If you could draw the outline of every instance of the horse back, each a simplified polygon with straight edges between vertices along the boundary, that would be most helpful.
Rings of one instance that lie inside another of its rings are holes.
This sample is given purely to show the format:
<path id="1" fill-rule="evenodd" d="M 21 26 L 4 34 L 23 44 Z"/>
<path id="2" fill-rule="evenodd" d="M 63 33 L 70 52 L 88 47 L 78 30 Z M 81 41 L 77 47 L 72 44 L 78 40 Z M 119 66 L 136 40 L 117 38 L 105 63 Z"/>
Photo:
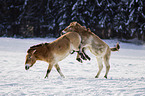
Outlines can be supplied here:
<path id="1" fill-rule="evenodd" d="M 50 44 L 49 48 L 50 46 L 51 48 L 50 49 L 54 52 L 52 53 L 61 54 L 65 54 L 65 53 L 73 50 L 72 45 L 75 47 L 78 47 L 80 43 L 80 38 L 78 33 L 68 32 L 67 34 L 63 35 Z"/>

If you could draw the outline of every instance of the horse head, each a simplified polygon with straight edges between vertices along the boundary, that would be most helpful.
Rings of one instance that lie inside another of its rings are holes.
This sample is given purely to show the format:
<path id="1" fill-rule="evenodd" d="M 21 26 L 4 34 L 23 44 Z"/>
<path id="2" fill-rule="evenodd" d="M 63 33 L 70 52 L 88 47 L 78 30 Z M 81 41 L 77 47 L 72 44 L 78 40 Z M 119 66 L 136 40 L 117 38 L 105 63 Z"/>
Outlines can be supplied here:
<path id="1" fill-rule="evenodd" d="M 61 33 L 61 35 L 62 35 L 68 32 L 78 32 L 78 33 L 82 32 L 87 31 L 86 27 L 85 26 L 81 26 L 79 23 L 75 22 L 71 22 L 69 26 L 64 29 Z"/>
<path id="2" fill-rule="evenodd" d="M 76 29 L 75 31 L 77 24 L 77 22 L 71 22 L 69 26 L 64 29 L 61 33 L 61 35 L 62 35 L 68 32 L 76 32 Z"/>
<path id="3" fill-rule="evenodd" d="M 36 60 L 36 58 L 34 54 L 36 51 L 36 50 L 31 51 L 33 52 L 28 52 L 26 56 L 25 65 L 25 69 L 27 70 L 35 64 Z"/>

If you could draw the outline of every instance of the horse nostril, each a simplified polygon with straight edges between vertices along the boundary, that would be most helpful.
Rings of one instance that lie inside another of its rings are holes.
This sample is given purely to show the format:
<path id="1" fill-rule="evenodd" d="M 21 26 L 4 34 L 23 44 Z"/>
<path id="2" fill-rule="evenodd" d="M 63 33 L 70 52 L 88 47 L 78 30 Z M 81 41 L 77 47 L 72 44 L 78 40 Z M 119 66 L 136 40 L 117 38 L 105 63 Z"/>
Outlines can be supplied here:
<path id="1" fill-rule="evenodd" d="M 25 67 L 26 71 L 27 70 L 31 67 L 30 66 L 26 64 Z"/>
<path id="2" fill-rule="evenodd" d="M 29 67 L 25 66 L 25 69 L 28 70 L 28 68 Z"/>
<path id="3" fill-rule="evenodd" d="M 25 69 L 28 70 L 30 68 L 27 66 L 25 66 Z"/>

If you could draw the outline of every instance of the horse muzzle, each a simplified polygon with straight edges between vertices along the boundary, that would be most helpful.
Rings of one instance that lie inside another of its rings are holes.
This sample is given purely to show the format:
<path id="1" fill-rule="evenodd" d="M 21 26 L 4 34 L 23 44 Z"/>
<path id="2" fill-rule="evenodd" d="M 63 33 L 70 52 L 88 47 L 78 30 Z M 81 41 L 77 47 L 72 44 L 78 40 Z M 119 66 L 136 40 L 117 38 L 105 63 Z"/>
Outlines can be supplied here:
<path id="1" fill-rule="evenodd" d="M 27 65 L 26 63 L 25 68 L 27 71 L 30 67 L 30 65 L 28 64 Z"/>

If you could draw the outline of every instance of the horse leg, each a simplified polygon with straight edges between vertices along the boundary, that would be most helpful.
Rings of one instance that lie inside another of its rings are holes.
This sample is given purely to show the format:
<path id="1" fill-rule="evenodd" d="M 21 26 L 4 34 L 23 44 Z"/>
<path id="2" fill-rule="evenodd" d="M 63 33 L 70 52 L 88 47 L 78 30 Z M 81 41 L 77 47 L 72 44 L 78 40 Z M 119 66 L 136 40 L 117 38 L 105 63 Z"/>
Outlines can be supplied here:
<path id="1" fill-rule="evenodd" d="M 107 77 L 110 67 L 109 61 L 110 57 L 110 55 L 105 55 L 104 57 L 104 61 L 106 68 L 106 72 L 104 77 L 107 79 Z"/>
<path id="2" fill-rule="evenodd" d="M 77 52 L 77 55 L 76 60 L 82 63 L 82 61 L 80 57 L 80 54 L 79 53 L 81 52 L 73 50 L 70 54 L 74 54 L 72 53 Z"/>
<path id="3" fill-rule="evenodd" d="M 62 73 L 58 64 L 55 64 L 54 66 L 58 72 L 61 76 L 61 77 L 65 78 L 65 77 Z"/>
<path id="4" fill-rule="evenodd" d="M 54 64 L 49 64 L 47 71 L 45 78 L 47 78 L 52 69 L 53 65 Z"/>
<path id="5" fill-rule="evenodd" d="M 78 52 L 77 50 L 79 57 L 80 55 L 83 60 L 87 60 L 85 56 L 82 52 Z"/>
<path id="6" fill-rule="evenodd" d="M 94 77 L 97 78 L 98 78 L 100 74 L 101 70 L 102 72 L 103 66 L 102 61 L 102 57 L 101 57 L 97 58 L 97 59 L 99 70 L 96 76 Z"/>
<path id="7" fill-rule="evenodd" d="M 77 56 L 76 60 L 77 60 L 82 63 L 82 62 L 81 58 L 84 60 L 87 60 L 85 56 L 82 52 L 82 44 L 80 44 L 78 48 L 80 50 L 78 51 L 74 51 L 77 52 Z M 81 56 L 81 57 L 80 57 L 80 56 Z"/>
<path id="8" fill-rule="evenodd" d="M 77 51 L 74 50 L 69 54 L 73 54 Z"/>
<path id="9" fill-rule="evenodd" d="M 82 61 L 80 57 L 80 52 L 78 51 L 73 50 L 70 54 L 74 54 L 72 53 L 77 52 L 77 55 L 76 60 L 82 63 Z"/>
<path id="10" fill-rule="evenodd" d="M 92 59 L 85 53 L 85 48 L 86 50 L 85 46 L 83 49 L 82 47 L 82 51 L 87 59 L 90 60 Z"/>
<path id="11" fill-rule="evenodd" d="M 77 53 L 77 57 L 76 60 L 82 63 L 82 61 L 80 57 L 79 53 Z"/>
<path id="12" fill-rule="evenodd" d="M 83 60 L 87 60 L 87 59 L 82 51 L 83 48 L 81 43 L 79 46 L 79 51 L 77 51 L 79 55 L 80 55 Z"/>

